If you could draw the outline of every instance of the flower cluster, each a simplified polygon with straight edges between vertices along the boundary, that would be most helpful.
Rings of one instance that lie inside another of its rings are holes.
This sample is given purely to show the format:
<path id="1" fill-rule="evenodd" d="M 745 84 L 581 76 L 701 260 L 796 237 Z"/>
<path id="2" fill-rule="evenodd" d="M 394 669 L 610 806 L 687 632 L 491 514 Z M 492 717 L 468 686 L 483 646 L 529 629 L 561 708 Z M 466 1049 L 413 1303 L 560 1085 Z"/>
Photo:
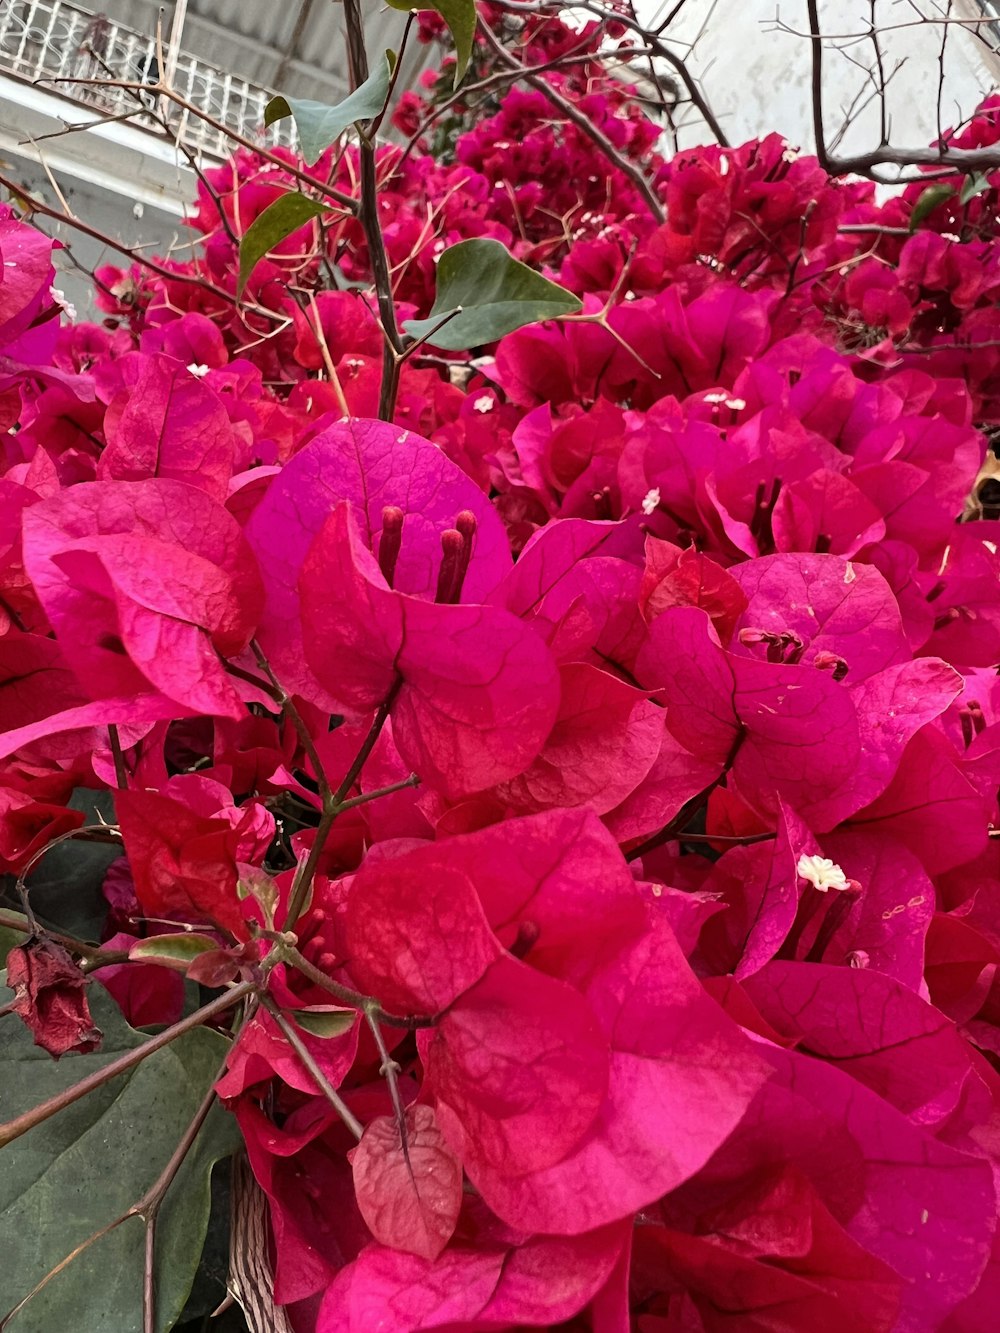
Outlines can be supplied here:
<path id="1" fill-rule="evenodd" d="M 977 1333 L 993 1326 L 1000 1275 L 997 1192 L 1000 1091 L 1000 685 L 1000 531 L 991 520 L 958 524 L 999 422 L 997 174 L 929 204 L 919 185 L 879 206 L 868 184 L 833 180 L 778 138 L 659 159 L 620 87 L 598 91 L 569 73 L 559 83 L 655 181 L 667 221 L 540 92 L 518 91 L 456 142 L 454 161 L 382 149 L 380 208 L 401 316 L 431 305 L 436 256 L 458 238 L 494 236 L 584 297 L 584 319 L 524 327 L 475 357 L 414 356 L 404 365 L 395 423 L 375 420 L 382 344 L 358 222 L 310 223 L 258 266 L 242 308 L 216 294 L 235 289 L 239 236 L 292 179 L 248 151 L 207 177 L 198 201 L 199 255 L 169 279 L 102 272 L 105 326 L 63 323 L 46 239 L 8 214 L 0 220 L 0 406 L 0 866 L 16 875 L 51 841 L 83 824 L 74 790 L 111 790 L 125 853 L 105 878 L 106 944 L 137 959 L 96 970 L 133 1023 L 172 1022 L 182 1002 L 176 972 L 149 963 L 149 938 L 185 930 L 204 943 L 187 976 L 211 987 L 250 976 L 267 992 L 236 1038 L 217 1092 L 236 1116 L 271 1219 L 275 1295 L 298 1333 L 554 1328 L 610 1333 L 814 1328 Z M 95 1034 L 77 1007 L 50 1047 L 86 1049 Z M 958 142 L 993 142 L 1000 122 L 989 102 Z M 352 156 L 309 169 L 349 186 Z M 352 286 L 328 289 L 331 261 Z"/>

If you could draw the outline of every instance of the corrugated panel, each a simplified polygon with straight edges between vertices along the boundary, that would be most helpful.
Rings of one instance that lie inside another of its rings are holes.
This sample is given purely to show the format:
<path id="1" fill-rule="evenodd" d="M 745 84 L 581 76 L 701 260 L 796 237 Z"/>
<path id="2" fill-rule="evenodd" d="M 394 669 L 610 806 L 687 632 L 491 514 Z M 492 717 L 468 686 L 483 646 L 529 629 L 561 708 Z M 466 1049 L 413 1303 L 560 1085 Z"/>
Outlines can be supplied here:
<path id="1" fill-rule="evenodd" d="M 182 44 L 185 50 L 221 70 L 290 95 L 330 101 L 344 96 L 348 87 L 342 5 L 331 0 L 287 0 L 189 0 Z M 164 41 L 170 34 L 174 4 L 156 0 L 89 0 L 88 6 L 143 33 L 155 34 L 161 11 Z M 366 38 L 370 54 L 399 46 L 406 19 L 403 14 L 366 0 Z M 412 41 L 400 80 L 402 88 L 413 84 L 423 68 L 436 57 L 434 53 Z M 286 55 L 304 5 L 307 13 L 293 55 Z"/>
<path id="2" fill-rule="evenodd" d="M 271 0 L 189 0 L 185 45 L 195 50 L 201 58 L 222 65 L 227 57 L 241 65 L 252 64 L 254 68 L 239 68 L 232 71 L 272 87 L 278 80 L 291 95 L 312 95 L 306 85 L 313 82 L 329 90 L 347 91 L 347 75 L 342 6 L 329 0 L 299 0 L 283 5 Z M 371 3 L 366 20 L 367 46 L 372 54 L 390 47 L 397 50 L 405 24 L 405 15 Z M 413 82 L 430 57 L 428 51 L 413 41 L 403 74 L 405 83 Z M 307 16 L 290 59 L 285 58 L 304 4 Z"/>

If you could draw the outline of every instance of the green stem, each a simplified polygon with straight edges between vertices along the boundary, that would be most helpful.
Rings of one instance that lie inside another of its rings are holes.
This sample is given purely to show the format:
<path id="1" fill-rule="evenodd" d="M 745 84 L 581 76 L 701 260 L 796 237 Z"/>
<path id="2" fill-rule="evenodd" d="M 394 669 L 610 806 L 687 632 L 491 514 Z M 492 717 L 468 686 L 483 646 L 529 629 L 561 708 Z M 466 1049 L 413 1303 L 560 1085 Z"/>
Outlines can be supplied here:
<path id="1" fill-rule="evenodd" d="M 304 957 L 290 940 L 295 938 L 276 931 L 261 930 L 259 934 L 277 945 L 277 961 L 282 961 L 290 965 L 318 987 L 324 990 L 346 1006 L 374 1016 L 377 1020 L 390 1026 L 410 1030 L 415 1030 L 433 1026 L 437 1020 L 435 1016 L 419 1016 L 403 1017 L 386 1013 L 373 998 L 335 981 L 320 970 Z"/>

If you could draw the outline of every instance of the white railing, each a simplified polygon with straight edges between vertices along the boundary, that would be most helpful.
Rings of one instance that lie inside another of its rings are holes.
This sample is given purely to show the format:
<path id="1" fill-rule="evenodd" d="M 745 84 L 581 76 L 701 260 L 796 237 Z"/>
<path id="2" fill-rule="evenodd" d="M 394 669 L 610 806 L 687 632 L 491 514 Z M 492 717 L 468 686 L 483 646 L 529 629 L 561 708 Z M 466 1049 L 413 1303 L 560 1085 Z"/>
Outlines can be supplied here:
<path id="1" fill-rule="evenodd" d="M 159 75 L 155 38 L 62 0 L 0 0 L 0 70 L 68 97 L 119 119 L 134 111 L 134 123 L 155 131 L 153 120 L 138 107 L 154 108 L 156 98 L 150 93 L 76 82 L 80 79 L 111 79 L 129 82 L 157 82 Z M 224 126 L 267 146 L 292 143 L 290 121 L 280 122 L 266 132 L 263 127 L 264 110 L 272 94 L 240 78 L 205 64 L 185 52 L 178 53 L 170 87 L 190 104 Z M 165 106 L 172 134 L 179 135 L 188 148 L 215 158 L 226 157 L 234 146 L 225 134 L 191 112 L 170 103 Z"/>

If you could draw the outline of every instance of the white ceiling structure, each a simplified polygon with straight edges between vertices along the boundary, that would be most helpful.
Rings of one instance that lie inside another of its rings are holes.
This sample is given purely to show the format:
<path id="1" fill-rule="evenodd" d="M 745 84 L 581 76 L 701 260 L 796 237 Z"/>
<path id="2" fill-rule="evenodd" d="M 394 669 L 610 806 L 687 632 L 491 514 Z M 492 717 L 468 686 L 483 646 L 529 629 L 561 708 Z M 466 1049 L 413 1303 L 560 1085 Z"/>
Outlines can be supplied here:
<path id="1" fill-rule="evenodd" d="M 186 0 L 178 45 L 201 61 L 274 91 L 325 101 L 337 101 L 349 91 L 343 30 L 343 8 L 336 0 L 232 0 Z M 169 35 L 179 0 L 162 5 L 153 0 L 88 0 L 88 6 L 143 32 L 153 33 L 162 12 L 163 34 Z M 399 46 L 407 16 L 371 0 L 365 0 L 367 45 L 370 53 Z M 412 83 L 434 54 L 411 40 L 402 76 L 405 84 Z"/>

